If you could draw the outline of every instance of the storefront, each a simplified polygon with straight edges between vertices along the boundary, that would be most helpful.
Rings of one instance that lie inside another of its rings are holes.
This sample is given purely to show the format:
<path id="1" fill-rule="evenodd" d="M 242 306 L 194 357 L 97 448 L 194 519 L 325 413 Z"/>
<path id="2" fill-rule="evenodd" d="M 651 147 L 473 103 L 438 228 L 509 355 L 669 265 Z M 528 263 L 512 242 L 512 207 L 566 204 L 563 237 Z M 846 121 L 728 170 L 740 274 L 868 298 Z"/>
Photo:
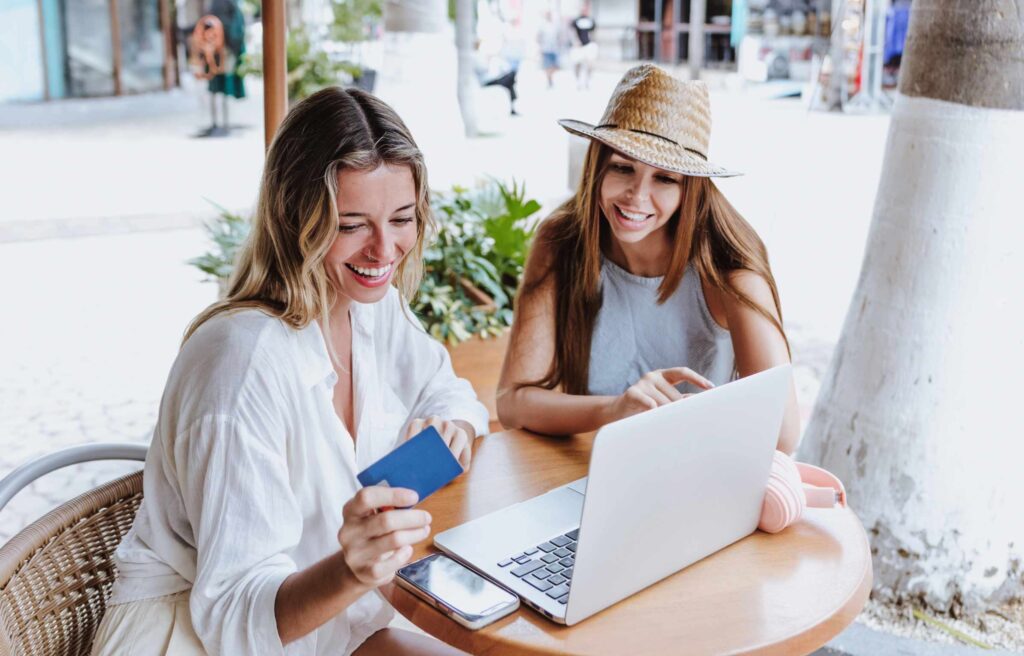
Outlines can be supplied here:
<path id="1" fill-rule="evenodd" d="M 689 60 L 689 46 L 694 6 L 691 0 L 639 0 L 637 7 L 638 15 L 636 52 L 639 59 L 675 64 Z M 703 26 L 702 30 L 704 46 L 703 58 L 704 66 L 712 68 L 731 68 L 735 66 L 736 54 L 730 38 L 732 27 L 732 0 L 701 0 L 698 13 L 703 15 Z"/>
<path id="2" fill-rule="evenodd" d="M 749 81 L 760 82 L 785 79 L 804 82 L 811 78 L 813 65 L 816 56 L 820 57 L 827 53 L 833 28 L 832 11 L 833 0 L 817 0 L 782 3 L 753 0 L 747 0 L 743 18 L 738 18 L 735 39 L 739 52 L 738 69 L 742 77 Z"/>
<path id="3" fill-rule="evenodd" d="M 636 5 L 636 58 L 674 64 L 689 60 L 690 34 L 693 30 L 692 15 L 702 16 L 703 52 L 702 68 L 735 68 L 745 80 L 756 82 L 784 79 L 804 82 L 821 73 L 826 79 L 831 71 L 831 56 L 842 56 L 842 69 L 847 78 L 844 87 L 848 95 L 855 95 L 866 82 L 868 61 L 876 56 L 884 65 L 883 84 L 894 87 L 907 29 L 911 0 L 637 0 Z"/>
<path id="4" fill-rule="evenodd" d="M 775 0 L 748 0 L 744 33 L 740 37 L 738 71 L 745 80 L 757 82 L 787 80 L 805 84 L 803 92 L 813 107 L 832 109 L 851 107 L 866 110 L 884 110 L 892 101 L 884 90 L 896 87 L 909 21 L 911 0 L 815 0 L 809 4 L 796 0 L 788 4 Z"/>
<path id="5" fill-rule="evenodd" d="M 45 100 L 69 97 L 110 96 L 168 89 L 177 84 L 172 28 L 172 0 L 10 0 L 0 11 L 0 38 L 16 55 L 0 58 L 0 78 L 15 81 L 0 87 L 0 102 L 11 100 Z"/>

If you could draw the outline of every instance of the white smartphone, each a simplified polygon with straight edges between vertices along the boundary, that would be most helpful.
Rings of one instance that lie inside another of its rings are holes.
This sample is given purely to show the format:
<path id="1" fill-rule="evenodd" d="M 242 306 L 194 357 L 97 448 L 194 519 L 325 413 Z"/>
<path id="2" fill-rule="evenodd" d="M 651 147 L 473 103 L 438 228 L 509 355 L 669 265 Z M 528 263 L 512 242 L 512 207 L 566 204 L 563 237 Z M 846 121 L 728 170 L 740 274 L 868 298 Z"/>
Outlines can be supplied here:
<path id="1" fill-rule="evenodd" d="M 520 604 L 518 596 L 441 553 L 435 553 L 405 566 L 397 571 L 397 583 L 467 628 L 475 630 L 487 625 L 517 610 Z"/>

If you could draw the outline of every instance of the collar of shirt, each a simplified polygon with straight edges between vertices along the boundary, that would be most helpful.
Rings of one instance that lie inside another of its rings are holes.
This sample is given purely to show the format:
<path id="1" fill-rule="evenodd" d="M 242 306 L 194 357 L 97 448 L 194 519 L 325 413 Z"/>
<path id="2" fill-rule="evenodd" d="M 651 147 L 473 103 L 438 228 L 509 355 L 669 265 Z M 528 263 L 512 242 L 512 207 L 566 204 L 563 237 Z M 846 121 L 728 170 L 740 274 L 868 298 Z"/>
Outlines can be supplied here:
<path id="1" fill-rule="evenodd" d="M 313 320 L 304 328 L 297 332 L 302 347 L 299 365 L 301 377 L 304 385 L 310 389 L 324 382 L 331 389 L 337 383 L 338 377 L 328 352 L 325 338 L 317 320 Z M 356 332 L 365 339 L 373 336 L 374 321 L 373 312 L 360 304 L 353 303 L 350 313 L 353 327 L 353 351 L 356 346 Z"/>

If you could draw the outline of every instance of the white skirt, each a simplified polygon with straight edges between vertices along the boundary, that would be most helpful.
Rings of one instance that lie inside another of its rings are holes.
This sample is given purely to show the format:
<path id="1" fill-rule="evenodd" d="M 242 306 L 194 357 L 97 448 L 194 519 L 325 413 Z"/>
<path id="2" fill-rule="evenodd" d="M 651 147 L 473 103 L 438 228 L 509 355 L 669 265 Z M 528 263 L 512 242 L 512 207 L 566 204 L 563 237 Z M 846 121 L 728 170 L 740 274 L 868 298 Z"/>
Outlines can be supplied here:
<path id="1" fill-rule="evenodd" d="M 180 655 L 187 656 L 205 656 L 206 652 L 192 625 L 189 604 L 189 590 L 171 595 L 108 606 L 97 633 L 91 652 L 92 656 L 112 656 L 116 655 L 149 656 Z"/>

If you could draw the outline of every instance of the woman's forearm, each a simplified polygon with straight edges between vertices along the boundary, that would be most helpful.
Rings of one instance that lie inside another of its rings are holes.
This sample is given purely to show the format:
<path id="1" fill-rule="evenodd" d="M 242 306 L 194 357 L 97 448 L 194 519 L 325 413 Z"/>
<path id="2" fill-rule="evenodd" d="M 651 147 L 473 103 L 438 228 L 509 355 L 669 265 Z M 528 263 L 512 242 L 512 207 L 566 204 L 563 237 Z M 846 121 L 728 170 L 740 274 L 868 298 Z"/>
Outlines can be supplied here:
<path id="1" fill-rule="evenodd" d="M 340 551 L 307 568 L 292 574 L 280 585 L 275 602 L 275 615 L 279 637 L 283 646 L 302 637 L 318 628 L 344 610 L 372 588 L 358 581 L 345 562 L 343 555 Z"/>
<path id="2" fill-rule="evenodd" d="M 612 415 L 612 407 L 617 397 L 573 395 L 534 386 L 528 386 L 499 393 L 497 401 L 498 412 L 501 423 L 508 428 L 521 428 L 543 434 L 560 435 L 582 433 L 595 430 L 617 418 Z"/>

